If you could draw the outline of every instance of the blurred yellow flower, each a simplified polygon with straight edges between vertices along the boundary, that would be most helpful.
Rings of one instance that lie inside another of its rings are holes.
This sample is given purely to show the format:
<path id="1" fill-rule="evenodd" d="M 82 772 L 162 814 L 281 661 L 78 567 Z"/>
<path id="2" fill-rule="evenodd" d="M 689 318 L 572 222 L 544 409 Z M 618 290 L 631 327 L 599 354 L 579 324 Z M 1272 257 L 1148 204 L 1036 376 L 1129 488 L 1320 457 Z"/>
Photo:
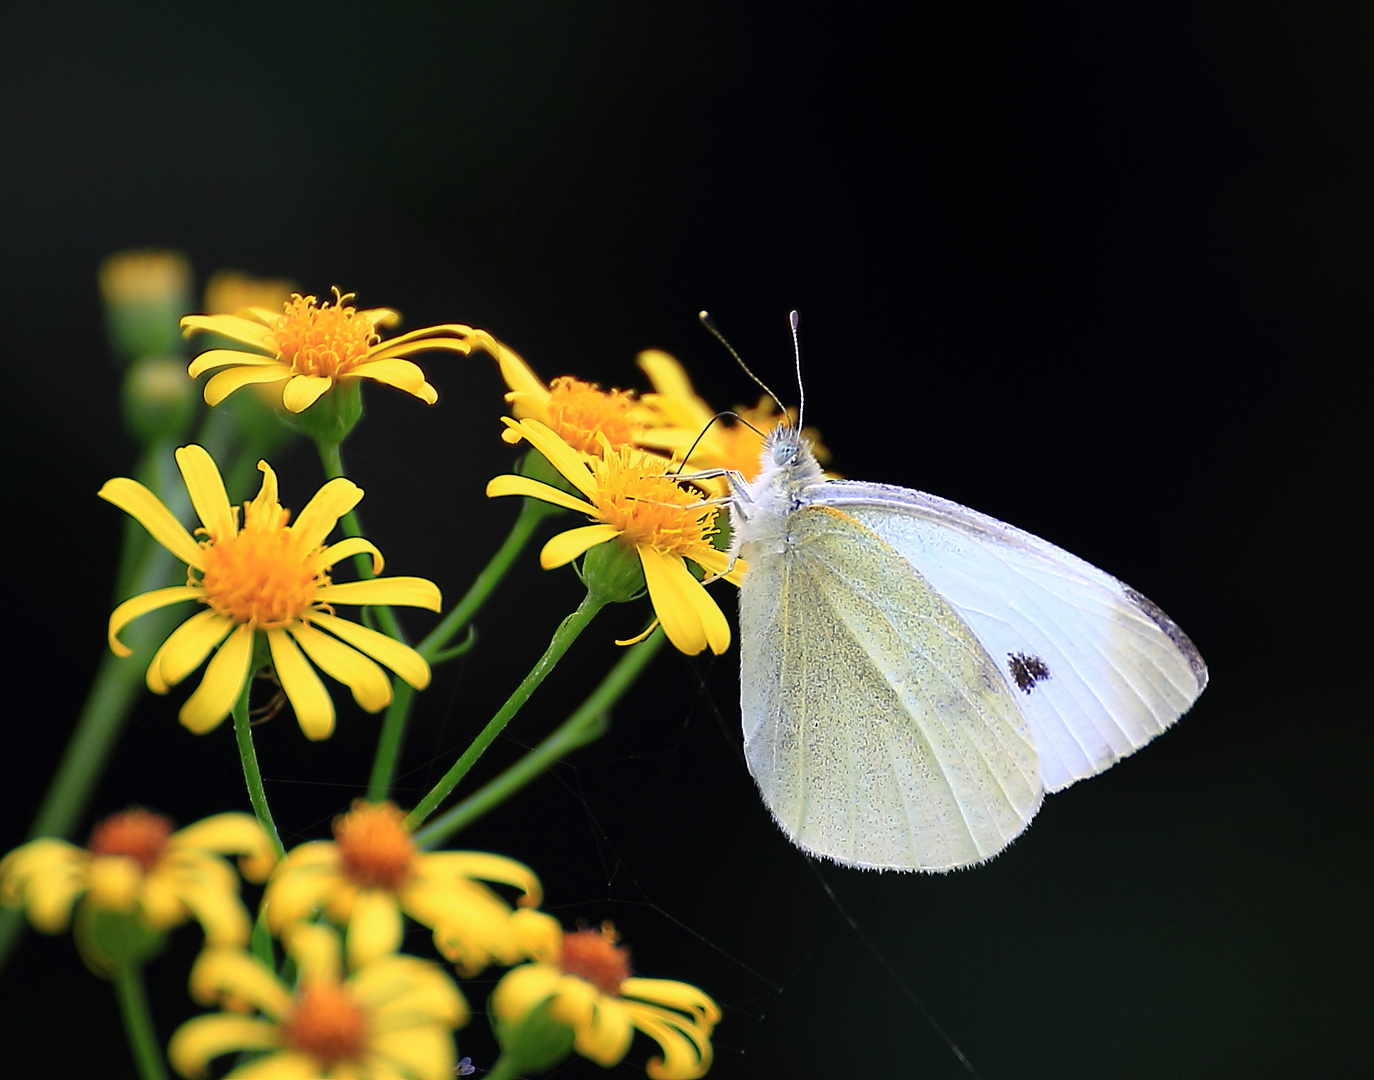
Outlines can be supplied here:
<path id="1" fill-rule="evenodd" d="M 673 646 L 693 656 L 709 646 L 716 655 L 730 646 L 730 627 L 719 607 L 683 561 L 690 560 L 711 575 L 722 575 L 736 584 L 747 567 L 739 560 L 731 568 L 728 555 L 712 545 L 718 507 L 704 504 L 699 493 L 685 488 L 668 474 L 665 460 L 634 449 L 614 449 L 603 443 L 603 458 L 587 459 L 539 421 L 505 421 L 537 450 L 586 500 L 524 476 L 502 474 L 488 483 L 487 496 L 522 495 L 587 514 L 595 523 L 555 535 L 542 549 L 540 560 L 545 570 L 564 565 L 599 544 L 615 540 L 638 555 L 655 613 Z"/>
<path id="2" fill-rule="evenodd" d="M 235 945 L 247 943 L 251 925 L 239 895 L 238 877 L 223 856 L 237 854 L 242 875 L 253 882 L 265 880 L 276 861 L 272 845 L 254 817 L 239 813 L 217 814 L 173 833 L 169 819 L 138 807 L 104 819 L 95 827 L 85 849 L 53 837 L 38 838 L 8 853 L 0 863 L 0 902 L 25 908 L 32 926 L 50 935 L 67 929 L 77 903 L 94 909 L 136 915 L 152 930 L 170 930 L 193 918 L 202 926 L 209 945 Z"/>
<path id="3" fill-rule="evenodd" d="M 201 954 L 191 972 L 191 993 L 200 1004 L 223 1004 L 226 1011 L 193 1018 L 175 1031 L 167 1051 L 174 1068 L 186 1078 L 203 1077 L 212 1059 L 234 1052 L 267 1052 L 232 1069 L 224 1080 L 387 1080 L 452 1080 L 456 1066 L 452 1030 L 466 1023 L 470 1012 L 459 990 L 436 963 L 406 955 L 385 954 L 345 971 L 336 932 L 322 925 L 295 926 L 285 939 L 286 951 L 297 967 L 297 984 L 288 987 L 269 967 L 241 948 L 209 948 Z M 262 1015 L 246 1015 L 245 1006 Z"/>
<path id="4" fill-rule="evenodd" d="M 251 674 L 256 634 L 263 633 L 275 673 L 307 738 L 321 739 L 331 735 L 336 717 L 331 697 L 309 661 L 349 688 L 358 704 L 371 713 L 386 707 L 393 697 L 389 680 L 375 658 L 419 690 L 429 684 L 429 666 L 415 650 L 382 634 L 333 614 L 333 605 L 404 605 L 440 610 L 440 590 L 429 580 L 407 576 L 333 584 L 328 571 L 341 559 L 370 553 L 377 574 L 384 564 L 377 548 L 362 538 L 349 538 L 325 547 L 323 542 L 341 517 L 359 503 L 364 492 L 344 477 L 327 482 L 288 527 L 289 512 L 279 504 L 276 475 L 265 461 L 258 462 L 263 479 L 259 496 L 244 505 L 242 527 L 228 499 L 218 467 L 205 449 L 192 444 L 176 451 L 177 462 L 202 525 L 195 540 L 156 496 L 136 480 L 118 477 L 105 483 L 98 495 L 132 515 L 153 537 L 188 566 L 187 583 L 143 593 L 119 604 L 110 617 L 108 635 L 111 650 L 123 657 L 131 652 L 116 636 L 133 619 L 169 604 L 193 600 L 205 607 L 172 632 L 153 657 L 145 677 L 150 690 L 162 694 L 191 674 L 213 653 L 201 683 L 180 710 L 181 722 L 197 734 L 212 730 L 229 714 Z"/>
<path id="5" fill-rule="evenodd" d="M 513 968 L 498 983 L 489 1002 L 504 1049 L 520 1057 L 521 1024 L 542 1006 L 549 1020 L 573 1030 L 573 1050 L 606 1068 L 624 1060 L 636 1029 L 657 1040 L 664 1057 L 649 1059 L 645 1071 L 652 1080 L 696 1080 L 706 1074 L 712 1062 L 711 1034 L 722 1014 L 714 1001 L 698 988 L 682 982 L 631 976 L 628 950 L 620 944 L 614 928 L 607 922 L 599 930 L 585 929 L 563 935 L 554 955 L 547 959 Z"/>
<path id="6" fill-rule="evenodd" d="M 211 275 L 204 288 L 204 305 L 208 312 L 235 314 L 250 308 L 275 309 L 283 307 L 298 290 L 294 282 L 284 279 L 265 279 L 235 271 L 221 269 Z"/>
<path id="7" fill-rule="evenodd" d="M 184 332 L 209 331 L 247 346 L 250 350 L 215 348 L 201 354 L 188 367 L 191 377 L 222 367 L 204 386 L 205 401 L 212 406 L 247 384 L 284 383 L 282 401 L 288 412 L 299 413 L 310 407 L 339 381 L 366 378 L 396 387 L 433 405 L 438 395 L 418 366 L 404 357 L 432 349 L 468 354 L 475 347 L 486 347 L 490 336 L 458 323 L 421 328 L 384 341 L 377 330 L 397 324 L 400 315 L 392 309 L 357 309 L 349 303 L 354 294 L 334 289 L 334 303 L 320 302 L 317 297 L 294 294 L 281 312 L 254 306 L 242 309 L 243 314 L 188 315 L 180 321 Z"/>
<path id="8" fill-rule="evenodd" d="M 512 908 L 482 881 L 495 882 L 520 890 L 519 905 L 527 907 L 540 903 L 541 887 L 533 872 L 519 862 L 496 854 L 452 851 L 424 852 L 416 850 L 402 812 L 392 803 L 370 804 L 361 800 L 333 822 L 334 841 L 312 841 L 292 849 L 274 874 L 265 894 L 265 911 L 269 926 L 275 933 L 322 910 L 333 923 L 346 929 L 346 948 L 350 964 L 356 966 L 401 946 L 403 913 L 435 931 L 436 946 L 468 977 L 493 962 L 508 965 L 528 956 L 511 922 Z"/>

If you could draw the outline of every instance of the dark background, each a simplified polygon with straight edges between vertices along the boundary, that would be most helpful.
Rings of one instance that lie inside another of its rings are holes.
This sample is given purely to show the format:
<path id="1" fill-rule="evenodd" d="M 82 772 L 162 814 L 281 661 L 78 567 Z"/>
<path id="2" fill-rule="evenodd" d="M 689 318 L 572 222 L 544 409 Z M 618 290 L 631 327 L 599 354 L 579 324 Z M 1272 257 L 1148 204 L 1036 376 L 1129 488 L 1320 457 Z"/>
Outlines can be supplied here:
<path id="1" fill-rule="evenodd" d="M 723 1004 L 714 1077 L 967 1077 L 922 1012 L 928 1010 L 984 1077 L 1338 1077 L 1370 1072 L 1367 797 L 1369 738 L 1365 502 L 1370 326 L 1374 12 L 1367 4 L 1069 6 L 584 3 L 136 4 L 10 12 L 0 43 L 0 295 L 4 300 L 9 745 L 0 850 L 19 843 L 101 652 L 120 515 L 93 493 L 135 460 L 110 403 L 119 380 L 104 343 L 93 275 L 104 254 L 133 245 L 179 248 L 203 275 L 225 265 L 402 309 L 409 327 L 459 320 L 492 329 L 541 371 L 637 386 L 636 351 L 668 348 L 718 406 L 752 400 L 752 387 L 694 319 L 708 307 L 750 363 L 791 397 L 786 311 L 800 309 L 810 413 L 846 475 L 922 487 L 1040 533 L 1142 589 L 1186 627 L 1211 665 L 1212 686 L 1176 730 L 1107 775 L 1050 799 L 1030 833 L 986 868 L 945 876 L 874 875 L 809 864 L 774 830 L 739 759 L 735 660 L 665 656 L 617 712 L 613 733 L 457 841 L 529 861 L 565 922 L 615 920 L 644 974 L 695 981 Z M 456 600 L 514 515 L 480 493 L 511 457 L 497 438 L 501 386 L 487 360 L 428 359 L 440 406 L 369 390 L 369 415 L 346 448 L 350 474 L 369 492 L 360 509 L 392 572 L 430 575 Z M 400 799 L 417 798 L 517 682 L 580 593 L 570 571 L 543 575 L 529 558 L 479 620 L 479 650 L 440 673 L 417 709 Z M 13 1075 L 132 1077 L 112 995 L 76 961 L 70 939 L 28 936 L 6 976 L 0 1040 Z M 197 739 L 174 722 L 183 692 L 141 706 L 94 802 L 100 815 L 137 801 L 186 821 L 246 805 L 229 726 Z M 343 701 L 336 738 L 309 746 L 288 716 L 259 729 L 259 752 L 287 842 L 319 836 L 364 784 L 377 722 Z M 643 610 L 605 615 L 483 763 L 487 776 L 580 701 Z M 152 968 L 164 1034 L 194 1009 L 182 993 L 195 933 Z M 286 505 L 300 507 L 321 479 L 308 447 L 275 454 Z M 493 1059 L 480 1021 L 461 1040 L 480 1067 Z M 560 1076 L 602 1075 L 574 1061 Z"/>

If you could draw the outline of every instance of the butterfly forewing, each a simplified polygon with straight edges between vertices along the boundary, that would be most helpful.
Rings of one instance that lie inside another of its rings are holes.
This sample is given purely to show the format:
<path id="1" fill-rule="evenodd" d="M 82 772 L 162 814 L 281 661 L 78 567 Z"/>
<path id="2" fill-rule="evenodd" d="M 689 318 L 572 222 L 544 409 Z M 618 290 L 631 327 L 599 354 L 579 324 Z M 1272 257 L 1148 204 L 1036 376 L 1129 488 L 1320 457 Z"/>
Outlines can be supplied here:
<path id="1" fill-rule="evenodd" d="M 959 615 L 899 552 L 849 515 L 827 507 L 805 506 L 787 516 L 785 536 L 744 548 L 750 567 L 741 596 L 742 702 L 747 762 L 771 811 L 784 831 L 802 847 L 844 863 L 863 867 L 939 870 L 977 863 L 999 851 L 1027 826 L 1042 796 L 1032 735 L 996 658 L 986 651 Z"/>

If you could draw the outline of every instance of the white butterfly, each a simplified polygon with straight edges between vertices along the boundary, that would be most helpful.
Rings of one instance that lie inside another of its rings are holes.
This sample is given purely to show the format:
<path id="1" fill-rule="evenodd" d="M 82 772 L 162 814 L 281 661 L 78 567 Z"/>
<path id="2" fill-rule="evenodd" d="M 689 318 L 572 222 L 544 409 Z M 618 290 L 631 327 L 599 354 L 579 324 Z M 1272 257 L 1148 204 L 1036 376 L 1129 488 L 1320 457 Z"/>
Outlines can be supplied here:
<path id="1" fill-rule="evenodd" d="M 1189 639 L 1155 604 L 1104 572 L 1039 538 L 954 503 L 904 487 L 826 479 L 797 427 L 783 425 L 765 438 L 762 472 L 752 484 L 730 475 L 735 550 L 750 566 L 740 587 L 741 702 L 746 760 L 765 802 L 785 835 L 809 852 L 860 868 L 938 871 L 977 864 L 997 854 L 1027 827 L 1045 795 L 1097 774 L 1162 732 L 1190 707 L 1207 684 L 1207 668 Z"/>

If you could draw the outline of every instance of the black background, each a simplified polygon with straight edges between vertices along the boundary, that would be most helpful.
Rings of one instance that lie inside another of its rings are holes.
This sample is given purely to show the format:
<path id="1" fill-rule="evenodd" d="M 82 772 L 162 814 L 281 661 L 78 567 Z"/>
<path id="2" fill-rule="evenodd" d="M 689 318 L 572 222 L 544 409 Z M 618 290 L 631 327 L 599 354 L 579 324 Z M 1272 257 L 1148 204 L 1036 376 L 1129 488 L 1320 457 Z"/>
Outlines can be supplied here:
<path id="1" fill-rule="evenodd" d="M 119 381 L 104 344 L 93 274 L 105 253 L 132 245 L 180 248 L 203 274 L 225 265 L 402 309 L 409 327 L 456 320 L 490 328 L 540 371 L 637 386 L 636 351 L 671 350 L 717 406 L 752 400 L 752 388 L 694 318 L 706 306 L 757 370 L 786 389 L 791 360 L 785 313 L 799 308 L 810 413 L 847 475 L 936 491 L 1045 536 L 1142 589 L 1187 628 L 1211 665 L 1212 686 L 1177 729 L 1125 764 L 1048 802 L 1030 833 L 988 867 L 944 877 L 877 875 L 809 865 L 771 826 L 739 758 L 734 660 L 665 656 L 617 712 L 614 732 L 458 840 L 533 864 L 564 922 L 615 920 L 644 974 L 695 981 L 724 1005 L 714 1076 L 968 1076 L 908 995 L 914 993 L 985 1078 L 1368 1075 L 1367 769 L 1366 417 L 1369 400 L 1373 11 L 1365 4 L 1055 5 L 583 3 L 141 4 L 10 13 L 0 43 L 0 296 L 4 299 L 8 724 L 2 850 L 21 840 L 101 651 L 120 515 L 93 493 L 135 460 L 110 403 Z M 346 448 L 349 472 L 368 492 L 360 511 L 394 572 L 428 575 L 456 600 L 514 515 L 481 492 L 511 458 L 497 438 L 501 386 L 488 360 L 428 360 L 440 405 L 369 390 L 368 416 Z M 542 574 L 530 558 L 479 619 L 479 650 L 440 673 L 418 706 L 400 798 L 416 799 L 515 684 L 580 594 L 572 573 Z M 132 1077 L 111 993 L 82 970 L 69 940 L 28 936 L 7 973 L 0 1016 L 7 1073 Z M 141 705 L 94 801 L 100 815 L 135 801 L 189 820 L 246 805 L 229 726 L 197 739 L 174 721 L 183 692 Z M 378 722 L 343 702 L 337 736 L 310 746 L 288 716 L 259 729 L 258 749 L 287 842 L 325 835 L 329 818 L 361 791 Z M 486 776 L 579 702 L 644 611 L 604 615 L 482 765 Z M 164 1035 L 194 1009 L 182 992 L 194 932 L 150 970 Z M 275 455 L 286 505 L 300 507 L 322 479 L 307 446 Z M 494 1054 L 478 1022 L 461 1039 L 480 1067 Z M 602 1075 L 575 1061 L 560 1076 Z"/>

